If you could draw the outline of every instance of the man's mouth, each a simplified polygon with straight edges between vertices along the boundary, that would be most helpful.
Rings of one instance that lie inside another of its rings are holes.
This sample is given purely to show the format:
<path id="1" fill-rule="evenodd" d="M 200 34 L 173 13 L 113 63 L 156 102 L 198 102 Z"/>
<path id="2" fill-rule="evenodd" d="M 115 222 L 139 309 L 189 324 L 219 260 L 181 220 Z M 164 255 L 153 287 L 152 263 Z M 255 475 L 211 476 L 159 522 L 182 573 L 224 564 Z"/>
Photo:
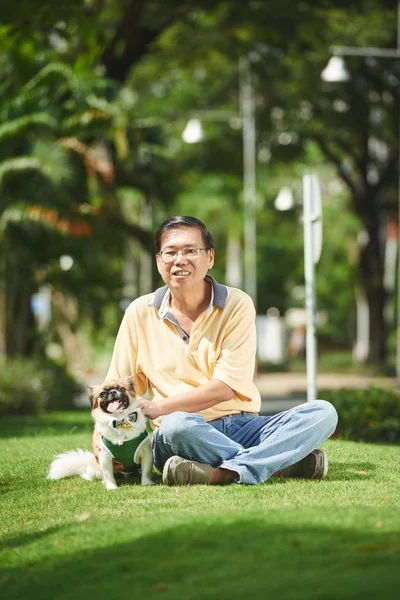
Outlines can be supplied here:
<path id="1" fill-rule="evenodd" d="M 191 272 L 187 271 L 184 270 L 174 271 L 173 275 L 179 277 L 183 276 L 187 276 L 191 274 L 189 273 Z"/>

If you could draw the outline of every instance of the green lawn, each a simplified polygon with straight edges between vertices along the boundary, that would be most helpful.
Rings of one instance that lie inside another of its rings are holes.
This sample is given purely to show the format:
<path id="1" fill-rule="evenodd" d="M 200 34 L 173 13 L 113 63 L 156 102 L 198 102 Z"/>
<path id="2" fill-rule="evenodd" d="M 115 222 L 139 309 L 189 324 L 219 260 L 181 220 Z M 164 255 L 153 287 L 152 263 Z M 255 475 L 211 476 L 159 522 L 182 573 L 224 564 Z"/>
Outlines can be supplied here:
<path id="1" fill-rule="evenodd" d="M 89 483 L 79 478 L 50 482 L 44 478 L 53 453 L 79 447 L 90 448 L 91 424 L 87 413 L 50 414 L 40 419 L 5 420 L 0 424 L 2 465 L 0 469 L 1 511 L 1 565 L 0 584 L 5 598 L 74 599 L 164 598 L 169 599 L 305 599 L 397 599 L 400 594 L 400 447 L 369 445 L 333 440 L 324 444 L 330 458 L 329 476 L 325 481 L 275 480 L 259 486 L 247 486 L 166 488 L 160 485 L 142 489 L 137 483 L 123 483 L 117 491 L 109 492 L 99 482 Z"/>

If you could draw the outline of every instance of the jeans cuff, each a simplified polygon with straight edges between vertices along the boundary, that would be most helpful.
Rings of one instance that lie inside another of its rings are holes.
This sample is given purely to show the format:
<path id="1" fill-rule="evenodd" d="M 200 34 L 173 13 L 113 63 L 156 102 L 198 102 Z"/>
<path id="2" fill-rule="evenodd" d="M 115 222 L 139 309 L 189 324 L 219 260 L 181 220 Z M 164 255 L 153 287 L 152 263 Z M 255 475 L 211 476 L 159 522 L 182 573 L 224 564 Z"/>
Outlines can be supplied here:
<path id="1" fill-rule="evenodd" d="M 238 474 L 238 478 L 235 478 L 234 482 L 239 483 L 243 483 L 245 468 L 236 466 L 231 464 L 233 462 L 231 461 L 224 461 L 224 462 L 220 464 L 218 468 L 221 468 L 237 472 Z"/>

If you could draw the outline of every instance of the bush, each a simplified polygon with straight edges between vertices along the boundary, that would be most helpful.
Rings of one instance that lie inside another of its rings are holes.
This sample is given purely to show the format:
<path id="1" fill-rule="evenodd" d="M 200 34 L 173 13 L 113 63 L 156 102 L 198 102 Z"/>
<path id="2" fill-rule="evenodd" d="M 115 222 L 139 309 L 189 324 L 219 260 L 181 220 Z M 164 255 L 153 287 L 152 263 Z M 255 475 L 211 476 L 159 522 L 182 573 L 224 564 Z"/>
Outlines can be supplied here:
<path id="1" fill-rule="evenodd" d="M 48 360 L 19 358 L 5 359 L 0 362 L 0 416 L 9 415 L 36 415 L 48 410 L 74 409 L 74 399 L 83 393 L 83 389 L 64 368 Z"/>
<path id="2" fill-rule="evenodd" d="M 344 439 L 368 442 L 385 442 L 400 444 L 400 396 L 395 392 L 370 386 L 367 390 L 341 389 L 324 394 L 324 398 L 334 404 L 339 416 L 339 420 L 336 435 Z"/>

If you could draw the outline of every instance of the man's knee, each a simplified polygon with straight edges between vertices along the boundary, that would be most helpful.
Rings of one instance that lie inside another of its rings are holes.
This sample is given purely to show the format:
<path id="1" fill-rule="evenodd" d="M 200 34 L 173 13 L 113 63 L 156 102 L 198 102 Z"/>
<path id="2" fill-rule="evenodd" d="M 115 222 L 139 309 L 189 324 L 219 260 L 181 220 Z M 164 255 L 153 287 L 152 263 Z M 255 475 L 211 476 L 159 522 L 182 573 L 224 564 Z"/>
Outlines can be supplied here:
<path id="1" fill-rule="evenodd" d="M 334 406 L 330 402 L 323 400 L 316 400 L 314 404 L 315 404 L 315 408 L 319 414 L 319 418 L 320 422 L 326 426 L 328 430 L 331 430 L 331 434 L 335 431 L 338 421 L 338 415 L 336 410 Z"/>
<path id="2" fill-rule="evenodd" d="M 198 422 L 199 418 L 203 418 L 198 415 L 181 411 L 177 411 L 164 417 L 161 423 L 157 434 L 165 441 L 171 442 L 175 439 L 181 439 L 188 435 L 193 426 Z"/>

